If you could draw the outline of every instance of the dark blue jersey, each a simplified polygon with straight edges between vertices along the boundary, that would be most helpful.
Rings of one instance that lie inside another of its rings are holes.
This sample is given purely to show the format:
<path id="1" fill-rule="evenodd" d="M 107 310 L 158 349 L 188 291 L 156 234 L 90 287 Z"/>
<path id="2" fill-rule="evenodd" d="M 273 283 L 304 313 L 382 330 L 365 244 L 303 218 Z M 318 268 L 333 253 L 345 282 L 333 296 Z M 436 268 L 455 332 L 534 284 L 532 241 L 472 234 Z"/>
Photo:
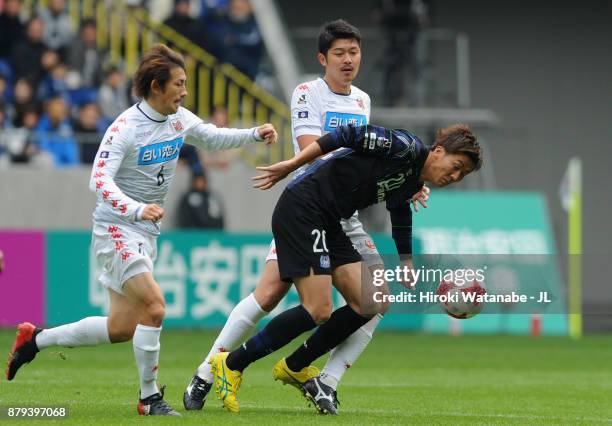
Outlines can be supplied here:
<path id="1" fill-rule="evenodd" d="M 357 127 L 345 125 L 322 137 L 317 141 L 325 154 L 296 176 L 286 189 L 314 201 L 328 220 L 338 221 L 342 218 L 349 218 L 355 211 L 384 201 L 389 212 L 392 225 L 392 234 L 399 254 L 408 254 L 412 252 L 412 215 L 410 204 L 411 197 L 422 188 L 423 184 L 419 177 L 429 151 L 417 137 L 404 130 L 397 129 L 391 130 L 371 125 Z"/>

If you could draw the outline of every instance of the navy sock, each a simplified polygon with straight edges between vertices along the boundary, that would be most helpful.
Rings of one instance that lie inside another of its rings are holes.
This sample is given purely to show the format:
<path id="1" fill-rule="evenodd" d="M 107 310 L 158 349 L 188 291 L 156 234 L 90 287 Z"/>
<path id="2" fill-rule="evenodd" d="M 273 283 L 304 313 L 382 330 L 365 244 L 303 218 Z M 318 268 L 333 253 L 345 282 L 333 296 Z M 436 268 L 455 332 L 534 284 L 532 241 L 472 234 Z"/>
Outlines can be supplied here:
<path id="1" fill-rule="evenodd" d="M 251 363 L 275 351 L 284 346 L 301 334 L 314 328 L 316 324 L 309 313 L 301 304 L 280 314 L 274 318 L 259 332 L 252 337 L 241 346 L 229 354 L 226 363 L 231 370 L 242 371 Z"/>
<path id="2" fill-rule="evenodd" d="M 365 318 L 354 311 L 348 304 L 333 312 L 328 321 L 317 329 L 306 341 L 306 342 L 295 351 L 286 359 L 287 366 L 294 371 L 299 371 L 303 368 L 309 365 L 322 355 L 326 353 L 343 341 L 363 325 L 368 322 L 370 318 Z"/>

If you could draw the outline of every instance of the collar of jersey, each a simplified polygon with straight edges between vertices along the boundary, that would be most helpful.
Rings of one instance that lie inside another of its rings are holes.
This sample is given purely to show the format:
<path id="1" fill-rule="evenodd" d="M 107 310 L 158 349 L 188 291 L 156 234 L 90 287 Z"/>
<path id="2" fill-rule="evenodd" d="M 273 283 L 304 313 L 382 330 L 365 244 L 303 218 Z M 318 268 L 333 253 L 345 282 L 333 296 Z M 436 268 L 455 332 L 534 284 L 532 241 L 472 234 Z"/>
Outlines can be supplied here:
<path id="1" fill-rule="evenodd" d="M 163 122 L 167 120 L 167 116 L 161 114 L 155 110 L 143 99 L 142 101 L 137 104 L 138 110 L 150 120 L 156 122 Z"/>
<path id="2" fill-rule="evenodd" d="M 324 78 L 318 77 L 327 87 L 330 92 L 336 95 L 348 97 L 349 96 L 352 94 L 352 90 L 353 88 L 352 83 L 350 88 L 351 89 L 349 93 L 347 94 L 340 93 L 333 91 L 327 82 Z"/>

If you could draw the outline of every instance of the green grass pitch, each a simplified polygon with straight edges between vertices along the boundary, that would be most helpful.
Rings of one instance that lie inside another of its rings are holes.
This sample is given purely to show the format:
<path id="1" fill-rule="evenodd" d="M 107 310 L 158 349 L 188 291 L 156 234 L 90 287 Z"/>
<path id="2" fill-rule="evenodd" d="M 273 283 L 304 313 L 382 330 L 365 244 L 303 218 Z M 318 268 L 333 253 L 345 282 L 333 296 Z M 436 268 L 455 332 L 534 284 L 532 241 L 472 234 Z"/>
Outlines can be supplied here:
<path id="1" fill-rule="evenodd" d="M 213 394 L 202 412 L 185 412 L 182 406 L 182 392 L 215 336 L 212 332 L 164 330 L 162 334 L 162 347 L 159 378 L 161 384 L 167 384 L 166 399 L 183 414 L 182 418 L 140 418 L 136 412 L 138 384 L 131 343 L 74 349 L 52 348 L 38 354 L 33 363 L 22 368 L 13 382 L 0 381 L 0 406 L 69 406 L 69 418 L 64 420 L 37 420 L 34 424 L 181 424 L 427 424 L 453 425 L 460 424 L 590 424 L 612 423 L 612 336 L 593 336 L 577 341 L 561 338 L 540 338 L 501 336 L 466 336 L 456 337 L 380 332 L 355 366 L 348 371 L 339 389 L 340 415 L 332 418 L 316 414 L 295 389 L 272 381 L 271 370 L 273 363 L 292 349 L 269 356 L 247 369 L 239 396 L 242 411 L 235 415 L 224 411 Z M 1 330 L 0 345 L 7 353 L 14 338 L 14 330 Z M 0 424 L 32 424 L 31 420 L 10 421 L 0 418 Z M 288 346 L 295 347 L 301 339 Z"/>

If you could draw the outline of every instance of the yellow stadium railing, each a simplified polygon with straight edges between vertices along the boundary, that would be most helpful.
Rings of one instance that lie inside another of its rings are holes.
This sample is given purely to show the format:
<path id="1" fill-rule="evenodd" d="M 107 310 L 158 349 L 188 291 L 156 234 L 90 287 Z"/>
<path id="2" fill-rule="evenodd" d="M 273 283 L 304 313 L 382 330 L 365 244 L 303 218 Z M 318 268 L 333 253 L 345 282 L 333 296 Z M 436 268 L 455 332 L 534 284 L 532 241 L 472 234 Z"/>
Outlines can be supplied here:
<path id="1" fill-rule="evenodd" d="M 279 132 L 279 143 L 275 146 L 252 145 L 241 150 L 243 159 L 252 165 L 275 162 L 294 156 L 291 138 L 290 111 L 286 103 L 273 96 L 230 64 L 223 64 L 199 46 L 167 26 L 152 20 L 147 12 L 141 8 L 133 8 L 118 0 L 68 0 L 67 5 L 69 14 L 76 33 L 81 21 L 85 19 L 95 19 L 97 27 L 97 43 L 100 50 L 108 51 L 109 62 L 122 66 L 128 76 L 137 69 L 139 58 L 155 43 L 163 43 L 182 53 L 185 58 L 188 78 L 187 84 L 188 94 L 184 105 L 206 121 L 215 107 L 223 107 L 227 110 L 230 125 L 238 127 L 248 127 L 268 122 L 272 123 Z M 27 10 L 34 11 L 36 7 L 44 7 L 47 2 L 43 0 L 27 0 L 24 4 Z"/>

